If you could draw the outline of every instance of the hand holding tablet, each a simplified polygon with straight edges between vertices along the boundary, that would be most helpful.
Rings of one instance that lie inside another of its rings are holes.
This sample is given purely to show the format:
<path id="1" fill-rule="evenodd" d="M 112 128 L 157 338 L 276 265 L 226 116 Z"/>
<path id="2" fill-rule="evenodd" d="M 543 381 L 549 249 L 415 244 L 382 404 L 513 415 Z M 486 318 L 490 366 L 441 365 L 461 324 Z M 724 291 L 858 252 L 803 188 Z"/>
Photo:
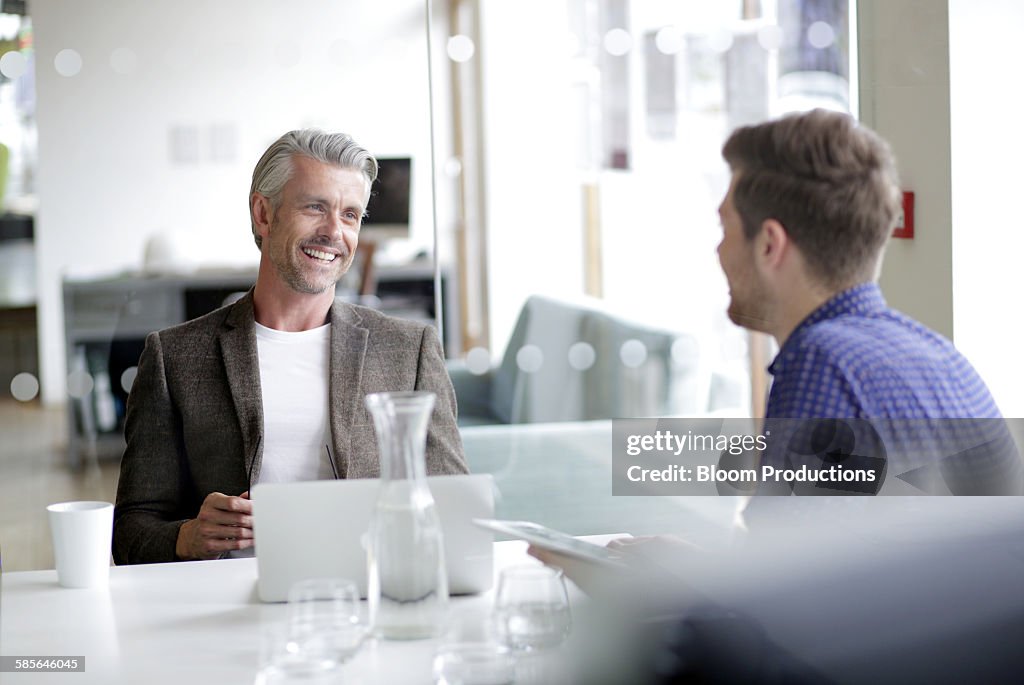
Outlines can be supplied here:
<path id="1" fill-rule="evenodd" d="M 602 546 L 578 539 L 565 533 L 532 522 L 488 519 L 473 519 L 474 524 L 487 529 L 529 542 L 533 546 L 559 554 L 605 566 L 624 568 L 620 555 Z"/>

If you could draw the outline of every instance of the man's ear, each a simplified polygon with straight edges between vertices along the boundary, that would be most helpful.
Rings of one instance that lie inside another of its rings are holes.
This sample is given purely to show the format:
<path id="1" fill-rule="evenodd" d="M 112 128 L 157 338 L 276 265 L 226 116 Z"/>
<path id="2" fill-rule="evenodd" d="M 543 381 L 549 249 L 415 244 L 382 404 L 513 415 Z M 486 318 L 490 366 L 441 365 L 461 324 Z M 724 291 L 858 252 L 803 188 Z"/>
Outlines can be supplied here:
<path id="1" fill-rule="evenodd" d="M 768 270 L 775 270 L 780 266 L 790 250 L 791 244 L 785 227 L 777 219 L 768 218 L 763 221 L 760 231 L 756 237 L 755 255 L 759 263 Z"/>
<path id="2" fill-rule="evenodd" d="M 251 196 L 250 201 L 251 215 L 257 231 L 261 238 L 266 238 L 268 234 L 273 218 L 273 211 L 269 198 L 258 192 L 254 192 Z"/>

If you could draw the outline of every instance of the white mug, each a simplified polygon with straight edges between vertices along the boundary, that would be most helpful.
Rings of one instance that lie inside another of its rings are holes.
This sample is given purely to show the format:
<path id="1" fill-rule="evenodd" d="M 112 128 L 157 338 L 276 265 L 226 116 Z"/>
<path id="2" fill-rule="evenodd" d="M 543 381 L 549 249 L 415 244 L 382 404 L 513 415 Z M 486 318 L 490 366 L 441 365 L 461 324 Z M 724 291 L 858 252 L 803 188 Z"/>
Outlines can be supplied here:
<path id="1" fill-rule="evenodd" d="M 72 588 L 86 588 L 106 585 L 109 578 L 112 530 L 113 505 L 106 502 L 79 501 L 54 504 L 47 506 L 52 536 L 56 569 L 60 585 Z"/>

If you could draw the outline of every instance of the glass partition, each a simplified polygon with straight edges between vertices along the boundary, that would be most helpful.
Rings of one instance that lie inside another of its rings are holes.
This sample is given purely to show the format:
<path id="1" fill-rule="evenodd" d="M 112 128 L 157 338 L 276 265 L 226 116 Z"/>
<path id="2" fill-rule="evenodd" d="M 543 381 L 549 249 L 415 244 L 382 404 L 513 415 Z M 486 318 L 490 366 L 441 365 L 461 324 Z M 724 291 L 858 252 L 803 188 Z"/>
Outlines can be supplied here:
<path id="1" fill-rule="evenodd" d="M 721 231 L 716 210 L 730 179 L 719 151 L 731 129 L 789 111 L 823 107 L 852 112 L 848 3 L 844 0 L 780 0 L 685 3 L 658 0 L 454 1 L 447 9 L 446 53 L 434 66 L 435 79 L 451 83 L 451 94 L 436 125 L 452 137 L 447 149 L 439 146 L 438 190 L 456 198 L 440 220 L 439 259 L 459 274 L 459 349 L 451 368 L 470 465 L 497 473 L 505 497 L 498 514 L 528 518 L 576 533 L 662 530 L 669 498 L 610 498 L 611 418 L 663 416 L 758 416 L 765 392 L 764 369 L 771 357 L 765 339 L 737 328 L 726 317 L 729 293 L 715 254 Z"/>
<path id="2" fill-rule="evenodd" d="M 20 476 L 5 480 L 4 522 L 34 551 L 31 558 L 4 544 L 8 570 L 51 566 L 39 498 L 113 498 L 126 395 L 145 333 L 207 312 L 252 283 L 258 258 L 244 205 L 253 164 L 268 144 L 285 130 L 308 125 L 349 132 L 379 157 L 393 161 L 400 187 L 408 165 L 409 212 L 384 213 L 372 258 L 345 289 L 395 314 L 443 322 L 471 467 L 496 473 L 503 498 L 499 510 L 580 533 L 634 527 L 637 517 L 671 515 L 638 505 L 630 516 L 615 514 L 605 464 L 612 416 L 750 415 L 759 395 L 750 359 L 758 346 L 723 315 L 728 295 L 714 255 L 719 233 L 715 211 L 728 177 L 717 151 L 730 128 L 788 109 L 813 106 L 849 107 L 848 7 L 843 0 L 777 0 L 688 3 L 652 0 L 436 0 L 402 0 L 383 10 L 366 2 L 122 2 L 100 15 L 87 4 L 38 1 L 31 5 L 31 34 L 16 34 L 0 59 L 4 79 L 31 79 L 38 143 L 34 167 L 12 152 L 17 194 L 35 196 L 18 207 L 37 214 L 32 249 L 34 269 L 34 311 L 5 314 L 5 360 L 18 360 L 2 399 L 5 473 L 40 474 L 42 485 L 24 487 Z M 428 15 L 431 10 L 432 68 L 428 68 Z M 32 130 L 19 149 L 35 149 Z"/>

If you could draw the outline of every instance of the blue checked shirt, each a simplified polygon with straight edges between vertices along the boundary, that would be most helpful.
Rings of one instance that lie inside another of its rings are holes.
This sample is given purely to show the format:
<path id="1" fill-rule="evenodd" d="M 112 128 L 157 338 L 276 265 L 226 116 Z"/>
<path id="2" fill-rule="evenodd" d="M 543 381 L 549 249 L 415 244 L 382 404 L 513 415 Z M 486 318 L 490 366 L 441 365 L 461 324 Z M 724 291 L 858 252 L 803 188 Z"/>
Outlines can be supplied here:
<path id="1" fill-rule="evenodd" d="M 865 283 L 838 294 L 808 316 L 790 335 L 767 370 L 774 377 L 766 410 L 766 418 L 844 418 L 889 419 L 997 418 L 1001 415 L 987 387 L 970 364 L 947 339 L 906 316 L 888 307 L 877 284 Z"/>
<path id="2" fill-rule="evenodd" d="M 762 462 L 775 467 L 805 463 L 817 466 L 841 444 L 838 454 L 852 455 L 844 463 L 848 468 L 886 464 L 889 478 L 902 478 L 924 492 L 963 494 L 1017 494 L 1022 488 L 1021 463 L 1012 438 L 991 395 L 976 371 L 948 340 L 906 316 L 888 307 L 877 285 L 869 282 L 846 290 L 823 304 L 795 328 L 768 369 L 774 378 L 766 412 L 766 433 L 772 436 Z"/>

